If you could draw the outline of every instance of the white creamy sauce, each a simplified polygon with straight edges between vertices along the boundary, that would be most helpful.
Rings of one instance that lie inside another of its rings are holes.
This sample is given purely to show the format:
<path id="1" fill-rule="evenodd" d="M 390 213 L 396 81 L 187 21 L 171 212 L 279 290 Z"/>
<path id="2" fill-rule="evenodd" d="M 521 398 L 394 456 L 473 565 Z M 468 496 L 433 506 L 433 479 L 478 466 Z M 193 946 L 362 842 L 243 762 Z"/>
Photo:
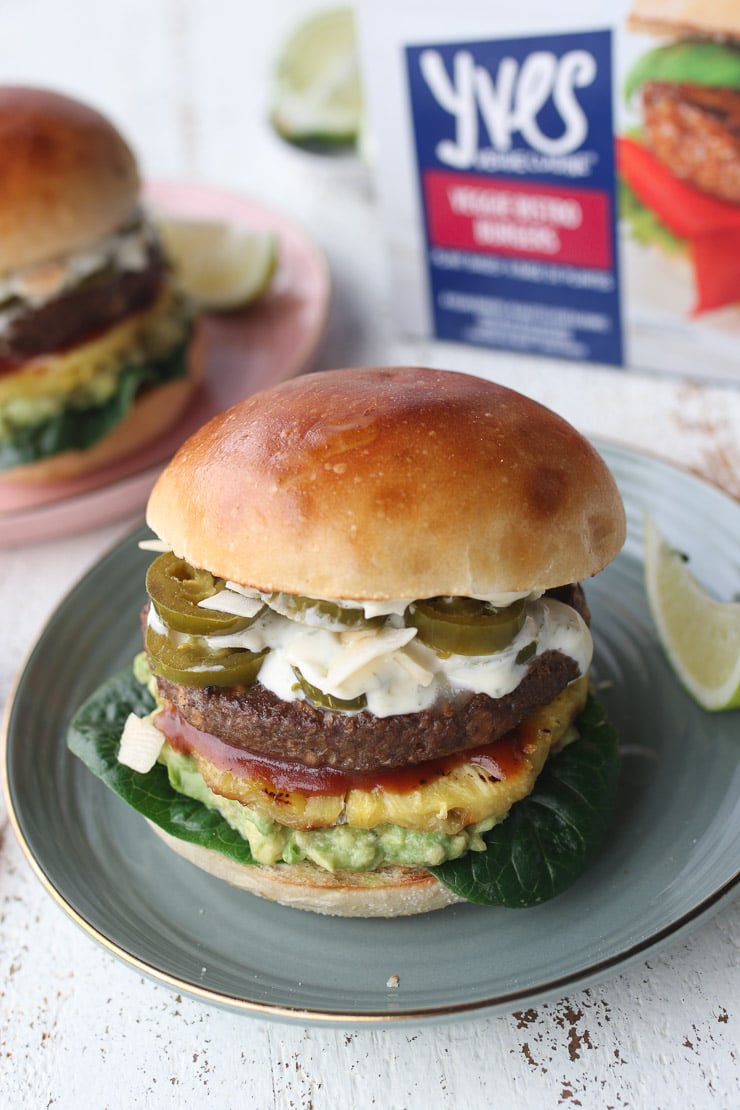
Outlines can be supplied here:
<path id="1" fill-rule="evenodd" d="M 419 711 L 431 707 L 439 698 L 469 691 L 499 698 L 516 689 L 533 661 L 517 662 L 519 651 L 536 641 L 536 655 L 555 650 L 575 660 L 580 674 L 586 673 L 594 650 L 589 629 L 576 610 L 552 598 L 529 595 L 524 623 L 515 638 L 504 650 L 487 656 L 440 655 L 419 641 L 415 628 L 407 628 L 393 609 L 388 620 L 379 627 L 337 630 L 291 619 L 268 608 L 244 631 L 205 638 L 211 649 L 240 647 L 256 652 L 270 648 L 258 674 L 261 684 L 285 701 L 304 698 L 296 677 L 296 668 L 308 684 L 344 701 L 366 695 L 368 710 L 378 717 Z M 255 591 L 226 588 L 203 606 L 251 616 L 244 604 L 246 600 L 257 606 L 263 598 Z M 167 631 L 150 606 L 150 624 L 160 632 Z"/>
<path id="2" fill-rule="evenodd" d="M 402 617 L 409 605 L 416 599 L 381 600 L 346 600 L 332 599 L 332 604 L 340 609 L 362 610 L 366 619 L 371 620 L 376 617 L 395 616 Z M 504 608 L 521 599 L 534 599 L 545 593 L 544 589 L 532 591 L 499 593 L 477 596 L 477 600 L 485 601 L 497 608 Z M 303 616 L 304 622 L 326 627 L 326 619 L 319 613 L 308 611 Z M 270 600 L 271 594 L 261 594 L 255 590 L 249 591 L 245 588 L 236 586 L 231 583 L 226 583 L 230 588 L 261 597 L 266 601 Z M 321 601 L 321 598 L 310 598 L 315 601 Z"/>

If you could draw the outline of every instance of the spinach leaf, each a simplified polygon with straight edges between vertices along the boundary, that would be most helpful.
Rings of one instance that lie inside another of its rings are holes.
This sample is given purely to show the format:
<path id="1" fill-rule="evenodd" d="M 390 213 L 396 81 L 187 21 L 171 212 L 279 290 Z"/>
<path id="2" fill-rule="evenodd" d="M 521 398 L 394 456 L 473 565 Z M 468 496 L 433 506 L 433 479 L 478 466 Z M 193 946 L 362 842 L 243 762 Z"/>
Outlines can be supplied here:
<path id="1" fill-rule="evenodd" d="M 120 737 L 129 712 L 142 717 L 153 710 L 154 702 L 146 688 L 139 683 L 130 666 L 104 683 L 76 713 L 69 728 L 67 742 L 69 749 L 85 763 L 88 769 L 137 811 L 173 836 L 218 851 L 240 863 L 250 864 L 254 862 L 248 843 L 217 813 L 198 802 L 179 794 L 171 787 L 166 769 L 158 763 L 149 772 L 142 774 L 120 764 L 117 759 Z"/>
<path id="2" fill-rule="evenodd" d="M 116 391 L 104 402 L 82 406 L 68 405 L 55 414 L 36 423 L 11 426 L 9 432 L 0 442 L 0 470 L 36 461 L 69 449 L 83 450 L 93 445 L 114 429 L 128 414 L 140 389 L 185 377 L 187 370 L 186 360 L 188 344 L 187 339 L 167 356 L 155 362 L 126 364 L 119 373 Z"/>
<path id="3" fill-rule="evenodd" d="M 591 696 L 577 723 L 581 737 L 547 761 L 530 796 L 514 805 L 507 819 L 485 834 L 486 852 L 472 853 L 429 870 L 446 886 L 469 901 L 487 905 L 501 905 L 513 908 L 534 906 L 562 892 L 578 878 L 602 842 L 609 827 L 615 803 L 620 764 L 616 733 L 596 700 Z"/>

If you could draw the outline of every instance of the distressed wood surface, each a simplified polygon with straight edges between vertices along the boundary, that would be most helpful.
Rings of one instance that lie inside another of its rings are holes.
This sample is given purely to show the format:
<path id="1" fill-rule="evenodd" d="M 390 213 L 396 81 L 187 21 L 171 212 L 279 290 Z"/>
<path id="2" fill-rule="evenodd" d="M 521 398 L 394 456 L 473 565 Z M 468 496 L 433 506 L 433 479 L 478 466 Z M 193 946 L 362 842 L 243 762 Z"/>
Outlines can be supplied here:
<path id="1" fill-rule="evenodd" d="M 141 978 L 90 941 L 51 901 L 23 858 L 0 805 L 0 1105 L 10 1107 L 277 1107 L 282 1108 L 387 1107 L 426 1110 L 431 1107 L 735 1107 L 740 1101 L 740 905 L 738 901 L 655 956 L 595 988 L 509 1015 L 417 1029 L 349 1030 L 271 1024 L 209 1007 Z M 47 85 L 87 98 L 112 116 L 134 144 L 147 178 L 206 182 L 243 191 L 269 202 L 308 229 L 327 254 L 335 284 L 333 308 L 319 366 L 409 361 L 484 370 L 556 408 L 586 432 L 629 442 L 690 466 L 740 497 L 740 396 L 737 391 L 579 366 L 560 366 L 400 339 L 390 331 L 383 240 L 369 180 L 360 166 L 301 157 L 281 144 L 265 125 L 270 64 L 287 29 L 312 3 L 285 0 L 274 5 L 220 0 L 122 0 L 112 5 L 93 0 L 0 0 L 0 81 Z M 0 704 L 6 702 L 16 670 L 58 600 L 97 558 L 129 529 L 128 521 L 76 537 L 0 552 L 0 596 L 4 617 L 0 648 Z"/>

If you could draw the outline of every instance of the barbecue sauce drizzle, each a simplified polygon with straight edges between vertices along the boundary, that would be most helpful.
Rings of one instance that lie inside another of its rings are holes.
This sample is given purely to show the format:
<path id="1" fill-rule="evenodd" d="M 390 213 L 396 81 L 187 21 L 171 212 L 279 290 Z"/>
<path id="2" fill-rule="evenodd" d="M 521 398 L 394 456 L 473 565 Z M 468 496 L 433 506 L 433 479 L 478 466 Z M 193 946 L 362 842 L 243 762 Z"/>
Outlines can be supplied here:
<path id="1" fill-rule="evenodd" d="M 264 782 L 281 791 L 294 791 L 306 795 L 333 795 L 344 794 L 353 789 L 368 791 L 381 789 L 399 793 L 408 793 L 446 774 L 465 762 L 477 764 L 494 779 L 502 781 L 516 774 L 533 740 L 525 722 L 490 744 L 413 765 L 369 771 L 338 770 L 327 766 L 311 767 L 295 761 L 284 761 L 245 751 L 188 723 L 171 703 L 166 703 L 154 722 L 174 749 L 185 754 L 196 753 L 219 769 L 243 778 Z"/>

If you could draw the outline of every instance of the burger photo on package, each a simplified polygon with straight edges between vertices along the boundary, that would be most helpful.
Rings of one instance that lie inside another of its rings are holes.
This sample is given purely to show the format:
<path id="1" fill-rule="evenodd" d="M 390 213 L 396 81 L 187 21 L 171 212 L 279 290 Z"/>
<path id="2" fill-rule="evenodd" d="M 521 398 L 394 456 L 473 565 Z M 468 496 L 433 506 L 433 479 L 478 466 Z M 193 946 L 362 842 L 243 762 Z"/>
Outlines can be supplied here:
<path id="1" fill-rule="evenodd" d="M 157 234 L 142 205 L 139 171 L 131 148 L 111 122 L 90 106 L 47 89 L 0 86 L 0 480 L 57 481 L 92 472 L 142 448 L 178 419 L 194 391 L 198 370 L 194 357 L 192 311 L 175 286 Z"/>
<path id="2" fill-rule="evenodd" d="M 460 901 L 516 907 L 531 906 L 559 894 L 582 873 L 608 834 L 614 808 L 619 766 L 616 736 L 589 686 L 593 647 L 589 609 L 581 582 L 604 569 L 624 545 L 626 519 L 617 486 L 597 450 L 560 416 L 515 391 L 467 374 L 409 366 L 314 372 L 253 395 L 207 423 L 182 446 L 155 484 L 147 510 L 151 559 L 142 588 L 142 650 L 127 669 L 94 692 L 72 721 L 67 744 L 104 782 L 142 814 L 170 847 L 198 866 L 239 887 L 293 907 L 346 916 L 392 916 L 425 912 Z M 142 820 L 141 838 L 153 836 Z"/>
<path id="3" fill-rule="evenodd" d="M 656 248 L 685 267 L 692 294 L 686 309 L 694 316 L 740 302 L 740 4 L 734 3 L 711 4 L 692 0 L 636 0 L 629 13 L 628 30 L 656 37 L 655 46 L 640 54 L 626 75 L 624 93 L 639 122 L 636 128 L 618 139 L 618 165 L 621 189 L 621 209 L 634 242 L 644 248 Z"/>

